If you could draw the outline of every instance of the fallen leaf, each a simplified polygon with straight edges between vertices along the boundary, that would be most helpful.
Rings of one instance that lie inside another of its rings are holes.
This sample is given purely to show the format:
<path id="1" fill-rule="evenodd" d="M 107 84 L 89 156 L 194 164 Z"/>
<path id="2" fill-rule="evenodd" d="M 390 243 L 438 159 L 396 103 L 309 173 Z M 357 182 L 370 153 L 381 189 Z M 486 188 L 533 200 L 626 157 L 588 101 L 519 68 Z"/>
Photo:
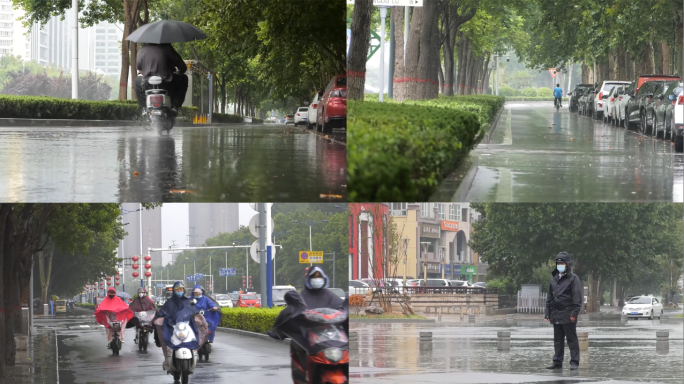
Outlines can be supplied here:
<path id="1" fill-rule="evenodd" d="M 136 171 L 134 171 L 134 176 L 138 177 L 137 176 L 140 174 Z"/>
<path id="2" fill-rule="evenodd" d="M 170 192 L 173 193 L 183 194 L 188 193 L 195 193 L 194 191 L 188 190 L 179 190 L 171 189 Z"/>

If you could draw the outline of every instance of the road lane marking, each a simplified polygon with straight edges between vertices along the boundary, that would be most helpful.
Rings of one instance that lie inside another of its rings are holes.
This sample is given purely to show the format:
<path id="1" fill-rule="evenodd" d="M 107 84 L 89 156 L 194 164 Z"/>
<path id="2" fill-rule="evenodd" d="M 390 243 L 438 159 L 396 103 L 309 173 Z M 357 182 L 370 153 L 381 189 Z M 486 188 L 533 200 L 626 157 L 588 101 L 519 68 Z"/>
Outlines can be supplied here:
<path id="1" fill-rule="evenodd" d="M 496 168 L 499 172 L 499 182 L 497 185 L 495 202 L 512 202 L 512 177 L 510 169 L 504 168 Z"/>

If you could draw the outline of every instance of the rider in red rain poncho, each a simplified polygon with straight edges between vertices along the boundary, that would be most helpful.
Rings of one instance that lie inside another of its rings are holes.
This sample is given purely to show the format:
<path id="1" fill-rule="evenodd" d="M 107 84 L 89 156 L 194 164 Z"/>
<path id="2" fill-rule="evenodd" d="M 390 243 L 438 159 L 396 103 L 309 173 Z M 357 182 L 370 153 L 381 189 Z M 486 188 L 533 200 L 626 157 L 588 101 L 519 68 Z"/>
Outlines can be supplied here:
<path id="1" fill-rule="evenodd" d="M 112 340 L 113 334 L 108 319 L 109 314 L 113 313 L 115 315 L 116 321 L 121 321 L 122 329 L 124 329 L 126 323 L 132 318 L 133 314 L 129 309 L 129 306 L 120 298 L 116 296 L 116 290 L 113 288 L 108 288 L 108 297 L 102 300 L 95 312 L 96 321 L 105 327 L 107 334 L 108 347 Z M 121 332 L 120 336 L 122 343 L 124 338 L 124 332 Z"/>

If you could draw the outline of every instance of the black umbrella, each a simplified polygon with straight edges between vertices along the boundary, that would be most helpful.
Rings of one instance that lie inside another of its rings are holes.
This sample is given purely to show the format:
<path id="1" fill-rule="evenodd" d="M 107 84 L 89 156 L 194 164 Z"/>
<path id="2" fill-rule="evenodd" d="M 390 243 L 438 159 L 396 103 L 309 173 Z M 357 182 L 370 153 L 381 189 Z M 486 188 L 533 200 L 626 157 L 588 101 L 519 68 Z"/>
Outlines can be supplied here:
<path id="1" fill-rule="evenodd" d="M 122 291 L 119 291 L 115 294 L 119 297 L 126 299 L 131 299 L 131 295 L 127 293 Z"/>
<path id="2" fill-rule="evenodd" d="M 163 20 L 144 25 L 133 32 L 125 39 L 139 43 L 150 43 L 157 44 L 181 42 L 189 42 L 207 38 L 206 34 L 196 27 L 190 24 L 184 22 L 172 20 Z"/>

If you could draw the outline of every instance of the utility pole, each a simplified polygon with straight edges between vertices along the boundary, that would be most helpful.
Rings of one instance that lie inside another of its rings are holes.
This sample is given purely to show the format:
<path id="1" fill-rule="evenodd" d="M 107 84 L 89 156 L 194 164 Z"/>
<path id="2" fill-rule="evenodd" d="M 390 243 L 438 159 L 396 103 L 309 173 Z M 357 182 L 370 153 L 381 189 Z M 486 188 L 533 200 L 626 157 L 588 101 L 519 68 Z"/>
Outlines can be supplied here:
<path id="1" fill-rule="evenodd" d="M 266 256 L 267 258 L 266 249 L 267 240 L 266 227 L 266 203 L 258 203 L 259 225 L 258 232 L 259 234 L 258 255 L 260 262 L 260 289 L 262 306 L 267 300 L 267 273 Z"/>
<path id="2" fill-rule="evenodd" d="M 78 56 L 78 0 L 72 0 L 73 24 L 74 22 L 72 40 L 73 38 L 72 55 L 72 99 L 79 99 L 78 90 L 78 66 L 79 68 Z"/>

